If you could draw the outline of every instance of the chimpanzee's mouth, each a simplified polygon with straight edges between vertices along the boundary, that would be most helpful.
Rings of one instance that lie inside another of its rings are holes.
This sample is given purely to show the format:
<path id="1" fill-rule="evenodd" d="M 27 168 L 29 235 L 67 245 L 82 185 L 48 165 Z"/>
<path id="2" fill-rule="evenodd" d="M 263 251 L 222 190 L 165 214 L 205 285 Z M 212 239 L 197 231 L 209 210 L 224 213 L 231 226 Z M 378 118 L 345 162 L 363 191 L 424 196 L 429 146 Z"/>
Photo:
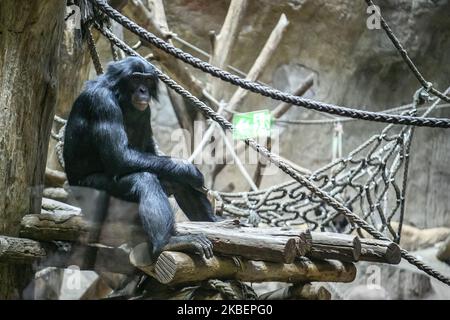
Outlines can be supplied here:
<path id="1" fill-rule="evenodd" d="M 148 107 L 149 103 L 150 102 L 143 100 L 145 101 L 137 101 L 134 103 L 137 108 L 142 111 L 143 110 L 144 110 Z"/>

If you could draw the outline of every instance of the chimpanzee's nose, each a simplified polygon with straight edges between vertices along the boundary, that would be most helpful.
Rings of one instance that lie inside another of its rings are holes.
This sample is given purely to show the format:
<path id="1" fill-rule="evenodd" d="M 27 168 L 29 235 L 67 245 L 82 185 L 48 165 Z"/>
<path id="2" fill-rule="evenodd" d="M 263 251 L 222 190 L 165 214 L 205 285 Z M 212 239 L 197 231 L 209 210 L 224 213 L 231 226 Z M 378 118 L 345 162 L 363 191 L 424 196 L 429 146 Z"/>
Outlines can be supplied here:
<path id="1" fill-rule="evenodd" d="M 146 93 L 146 89 L 142 87 L 140 87 L 139 90 L 140 93 Z"/>

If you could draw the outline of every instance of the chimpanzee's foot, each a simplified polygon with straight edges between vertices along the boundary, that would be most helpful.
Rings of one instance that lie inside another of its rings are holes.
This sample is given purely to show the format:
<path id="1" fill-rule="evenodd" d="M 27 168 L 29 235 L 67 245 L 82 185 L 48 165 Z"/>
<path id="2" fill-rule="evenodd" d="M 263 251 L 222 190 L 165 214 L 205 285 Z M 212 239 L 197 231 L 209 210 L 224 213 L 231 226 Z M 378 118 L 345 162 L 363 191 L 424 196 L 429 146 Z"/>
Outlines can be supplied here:
<path id="1" fill-rule="evenodd" d="M 171 237 L 168 243 L 164 246 L 163 250 L 182 251 L 189 251 L 204 256 L 208 259 L 213 257 L 213 244 L 205 235 L 201 234 L 197 234 L 193 235 L 176 235 Z"/>

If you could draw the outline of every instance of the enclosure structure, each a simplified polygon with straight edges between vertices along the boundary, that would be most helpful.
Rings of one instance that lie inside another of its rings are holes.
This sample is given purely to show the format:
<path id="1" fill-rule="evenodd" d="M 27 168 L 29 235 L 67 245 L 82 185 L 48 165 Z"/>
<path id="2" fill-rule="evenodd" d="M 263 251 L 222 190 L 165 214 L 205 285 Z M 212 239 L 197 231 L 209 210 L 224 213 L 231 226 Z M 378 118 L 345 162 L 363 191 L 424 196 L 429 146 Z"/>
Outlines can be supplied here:
<path id="1" fill-rule="evenodd" d="M 205 223 L 178 223 L 179 231 L 186 233 L 204 232 L 214 243 L 216 257 L 208 261 L 185 253 L 163 252 L 156 262 L 149 261 L 145 244 L 129 247 L 125 246 L 131 239 L 108 239 L 120 242 L 120 246 L 109 246 L 107 238 L 98 243 L 99 227 L 79 214 L 82 210 L 49 200 L 43 201 L 43 213 L 24 216 L 22 221 L 21 238 L 2 237 L 1 260 L 27 263 L 49 257 L 53 266 L 80 265 L 84 268 L 126 274 L 140 270 L 164 285 L 185 285 L 210 280 L 221 279 L 220 284 L 212 282 L 224 295 L 237 296 L 232 284 L 222 282 L 229 279 L 247 282 L 282 281 L 296 284 L 289 293 L 302 297 L 329 297 L 324 288 L 310 287 L 309 282 L 351 282 L 355 276 L 354 262 L 371 261 L 396 264 L 402 257 L 448 285 L 448 278 L 427 266 L 399 247 L 402 226 L 408 169 L 409 148 L 415 126 L 449 127 L 448 119 L 427 118 L 427 114 L 438 106 L 439 100 L 427 103 L 431 93 L 448 102 L 448 97 L 431 86 L 424 80 L 405 52 L 401 51 L 406 62 L 413 70 L 424 87 L 415 94 L 410 105 L 384 113 L 366 112 L 299 98 L 312 84 L 312 77 L 308 77 L 294 94 L 287 94 L 253 81 L 271 53 L 287 24 L 286 18 L 282 16 L 255 65 L 244 80 L 221 69 L 226 60 L 216 54 L 212 57 L 215 67 L 184 52 L 136 25 L 104 2 L 92 0 L 91 24 L 110 41 L 115 53 L 120 48 L 121 54 L 140 55 L 135 51 L 146 45 L 155 45 L 171 63 L 176 58 L 240 87 L 227 106 L 230 115 L 248 90 L 283 101 L 272 113 L 276 119 L 294 105 L 348 117 L 345 121 L 352 118 L 390 123 L 386 128 L 349 154 L 314 172 L 309 172 L 281 158 L 249 138 L 241 143 L 251 147 L 290 176 L 294 181 L 259 191 L 256 183 L 252 192 L 234 193 L 209 192 L 214 201 L 217 214 L 229 218 L 247 218 L 247 225 L 231 220 L 213 225 Z M 218 111 L 213 110 L 159 70 L 158 75 L 162 81 L 216 123 L 207 132 L 233 129 L 228 117 L 220 114 L 224 110 L 213 96 L 203 95 Z M 100 11 L 138 35 L 143 40 L 132 48 L 126 44 L 103 25 Z M 67 255 L 61 254 L 61 244 L 54 246 L 54 240 L 71 242 L 87 253 L 80 261 L 67 259 Z M 237 24 L 231 17 L 238 18 L 246 2 L 232 1 L 230 8 L 231 15 L 224 25 L 224 34 L 233 33 Z M 86 34 L 97 72 L 102 70 L 87 24 Z M 222 54 L 232 45 L 231 38 L 218 38 L 215 48 Z M 48 181 L 57 181 L 59 188 L 64 181 L 64 173 L 48 171 Z M 402 48 L 383 19 L 384 29 L 397 47 Z M 65 197 L 64 190 L 54 189 L 52 196 L 60 199 Z M 61 141 L 64 130 L 64 120 L 57 118 L 62 125 L 60 133 L 53 136 Z M 136 231 L 134 235 L 139 239 L 139 225 L 127 224 Z M 426 103 L 426 113 L 421 116 L 416 115 Z M 84 261 L 89 256 L 95 256 L 94 261 Z M 214 80 L 211 91 L 217 93 Z M 340 219 L 345 222 L 341 227 L 337 223 Z M 115 228 L 106 224 L 101 229 Z M 249 175 L 243 170 L 244 177 L 248 179 Z M 268 293 L 266 297 L 272 297 L 276 294 Z"/>

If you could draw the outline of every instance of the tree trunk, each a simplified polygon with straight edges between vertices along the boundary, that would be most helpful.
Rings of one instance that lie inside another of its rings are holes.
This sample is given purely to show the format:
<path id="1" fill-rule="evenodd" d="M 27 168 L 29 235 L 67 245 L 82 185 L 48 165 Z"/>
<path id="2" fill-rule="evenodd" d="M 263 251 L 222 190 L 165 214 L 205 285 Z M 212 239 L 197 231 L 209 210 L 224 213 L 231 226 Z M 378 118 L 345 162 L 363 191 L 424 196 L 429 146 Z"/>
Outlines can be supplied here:
<path id="1" fill-rule="evenodd" d="M 55 113 L 62 118 L 67 119 L 74 101 L 79 94 L 86 80 L 88 80 L 91 63 L 89 52 L 86 47 L 86 43 L 82 38 L 82 33 L 76 24 L 72 23 L 69 18 L 65 24 L 63 39 L 60 50 L 60 65 L 58 73 L 59 84 L 57 90 L 57 99 Z M 50 139 L 48 154 L 47 167 L 56 170 L 62 170 L 55 151 L 56 140 Z M 54 124 L 54 129 L 57 133 L 60 125 Z M 66 15 L 70 14 L 71 8 L 67 7 Z"/>
<path id="2" fill-rule="evenodd" d="M 47 148 L 56 99 L 57 77 L 57 67 L 59 63 L 59 52 L 64 26 L 65 1 L 53 0 L 46 1 L 12 0 L 0 0 L 0 181 L 0 235 L 18 236 L 21 217 L 30 212 L 39 213 L 46 159 Z M 31 267 L 20 267 L 10 264 L 0 264 L 0 299 L 20 298 L 22 291 L 30 277 Z"/>

